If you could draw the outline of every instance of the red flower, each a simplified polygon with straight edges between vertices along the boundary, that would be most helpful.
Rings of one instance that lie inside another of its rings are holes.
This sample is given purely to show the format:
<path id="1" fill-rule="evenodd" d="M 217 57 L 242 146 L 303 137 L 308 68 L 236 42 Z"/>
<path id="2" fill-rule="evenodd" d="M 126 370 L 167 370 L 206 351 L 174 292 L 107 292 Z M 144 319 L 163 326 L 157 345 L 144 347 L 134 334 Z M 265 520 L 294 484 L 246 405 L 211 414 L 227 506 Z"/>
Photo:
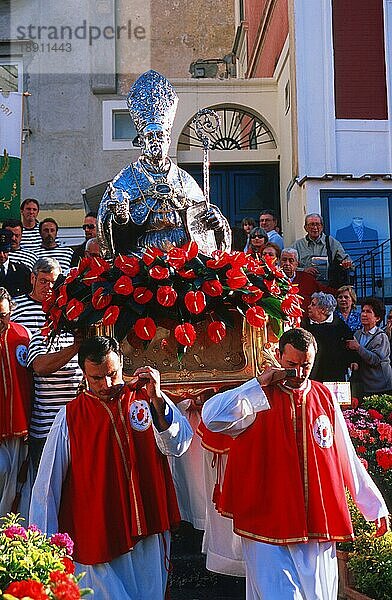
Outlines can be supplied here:
<path id="1" fill-rule="evenodd" d="M 110 294 L 105 293 L 105 289 L 103 287 L 99 287 L 94 293 L 91 301 L 94 308 L 98 310 L 101 309 L 105 308 L 111 303 L 112 299 L 112 295 Z"/>
<path id="2" fill-rule="evenodd" d="M 383 448 L 376 450 L 376 460 L 378 465 L 384 470 L 388 470 L 392 468 L 392 448 Z"/>
<path id="3" fill-rule="evenodd" d="M 140 266 L 138 258 L 133 256 L 128 256 L 118 255 L 114 261 L 114 265 L 122 271 L 126 275 L 133 277 L 137 275 L 140 271 Z"/>
<path id="4" fill-rule="evenodd" d="M 392 444 L 392 426 L 386 423 L 380 422 L 382 423 L 378 423 L 377 428 L 380 438 L 381 441 L 386 441 L 390 444 Z M 371 408 L 368 412 L 370 413 Z"/>
<path id="5" fill-rule="evenodd" d="M 141 318 L 136 321 L 134 325 L 134 331 L 138 337 L 144 340 L 149 340 L 153 339 L 156 333 L 156 325 L 152 318 L 148 317 L 144 318 Z"/>
<path id="6" fill-rule="evenodd" d="M 281 294 L 281 290 L 277 283 L 275 279 L 271 280 L 273 281 L 267 280 L 264 281 L 264 282 L 267 288 L 271 294 L 275 295 L 279 295 Z"/>
<path id="7" fill-rule="evenodd" d="M 120 308 L 116 305 L 112 305 L 114 306 L 109 306 L 106 310 L 103 316 L 102 323 L 103 326 L 110 326 L 115 324 L 118 318 L 120 312 Z"/>
<path id="8" fill-rule="evenodd" d="M 10 594 L 17 598 L 22 598 L 26 597 L 30 598 L 34 600 L 49 600 L 49 597 L 47 595 L 43 584 L 39 582 L 29 579 L 21 581 L 14 581 L 5 589 L 3 593 Z"/>
<path id="9" fill-rule="evenodd" d="M 48 313 L 50 310 L 54 305 L 56 301 L 56 292 L 52 289 L 48 294 L 44 300 L 42 302 L 42 309 L 44 313 Z"/>
<path id="10" fill-rule="evenodd" d="M 233 268 L 237 270 L 247 264 L 248 260 L 248 259 L 247 255 L 243 252 L 232 252 L 230 262 Z"/>
<path id="11" fill-rule="evenodd" d="M 186 346 L 192 346 L 196 339 L 196 332 L 192 324 L 188 323 L 185 323 L 181 325 L 177 325 L 174 331 L 175 338 L 181 345 Z"/>
<path id="12" fill-rule="evenodd" d="M 54 329 L 57 329 L 59 321 L 62 315 L 62 312 L 60 308 L 54 307 L 53 307 L 49 313 Z"/>
<path id="13" fill-rule="evenodd" d="M 294 295 L 289 295 L 281 302 L 281 310 L 287 315 L 293 317 L 299 317 L 302 315 L 303 311 L 299 303 L 298 297 Z"/>
<path id="14" fill-rule="evenodd" d="M 152 265 L 156 258 L 163 256 L 163 251 L 157 248 L 153 247 L 148 247 L 144 253 L 142 258 L 145 264 L 148 266 Z"/>
<path id="15" fill-rule="evenodd" d="M 72 560 L 68 557 L 63 557 L 62 556 L 61 561 L 65 568 L 65 573 L 70 574 L 74 574 L 75 570 L 75 566 Z"/>
<path id="16" fill-rule="evenodd" d="M 207 329 L 207 333 L 212 342 L 216 343 L 220 343 L 225 336 L 226 334 L 226 327 L 224 323 L 220 321 L 213 321 L 208 325 Z"/>
<path id="17" fill-rule="evenodd" d="M 208 280 L 203 282 L 202 287 L 202 291 L 206 294 L 212 297 L 216 297 L 221 295 L 223 291 L 223 289 L 222 285 L 218 279 L 214 279 L 212 280 Z"/>
<path id="18" fill-rule="evenodd" d="M 54 329 L 53 324 L 51 320 L 47 320 L 44 325 L 41 329 L 41 335 L 45 338 L 49 335 L 52 330 Z"/>
<path id="19" fill-rule="evenodd" d="M 59 294 L 57 298 L 57 305 L 58 307 L 62 307 L 65 306 L 68 300 L 67 295 L 67 289 L 65 285 L 62 285 L 59 289 Z"/>
<path id="20" fill-rule="evenodd" d="M 184 248 L 179 248 L 175 247 L 168 251 L 167 257 L 167 261 L 170 266 L 177 270 L 182 269 L 187 261 L 187 254 Z"/>
<path id="21" fill-rule="evenodd" d="M 101 276 L 101 272 L 94 269 L 90 269 L 90 270 L 86 272 L 85 276 L 83 278 L 83 283 L 88 286 L 91 286 L 93 283 L 104 280 Z"/>
<path id="22" fill-rule="evenodd" d="M 149 274 L 152 278 L 160 280 L 169 278 L 169 270 L 167 267 L 163 267 L 158 265 L 156 265 L 149 270 Z"/>
<path id="23" fill-rule="evenodd" d="M 244 272 L 239 269 L 229 269 L 227 272 L 227 282 L 228 286 L 232 289 L 237 289 L 245 286 L 249 282 Z"/>
<path id="24" fill-rule="evenodd" d="M 73 267 L 69 272 L 65 279 L 64 284 L 66 285 L 71 282 L 74 281 L 79 274 L 79 268 L 77 267 Z"/>
<path id="25" fill-rule="evenodd" d="M 162 286 L 158 288 L 156 296 L 159 304 L 166 307 L 170 307 L 174 305 L 176 301 L 178 296 L 176 291 L 170 286 Z"/>
<path id="26" fill-rule="evenodd" d="M 190 291 L 184 296 L 184 301 L 187 308 L 191 313 L 195 314 L 199 314 L 205 309 L 206 305 L 205 294 L 201 291 Z"/>
<path id="27" fill-rule="evenodd" d="M 81 274 L 88 269 L 91 269 L 91 258 L 89 257 L 83 257 L 80 261 L 78 267 L 78 274 Z"/>
<path id="28" fill-rule="evenodd" d="M 363 445 L 361 445 L 357 447 L 357 453 L 361 454 L 365 454 L 366 452 L 366 447 Z"/>
<path id="29" fill-rule="evenodd" d="M 56 600 L 77 600 L 81 597 L 79 588 L 75 582 L 66 574 L 59 571 L 55 571 L 50 574 L 51 584 L 51 588 Z"/>
<path id="30" fill-rule="evenodd" d="M 100 257 L 93 257 L 89 259 L 91 262 L 91 269 L 97 272 L 102 273 L 108 271 L 110 268 L 110 263 Z"/>
<path id="31" fill-rule="evenodd" d="M 213 253 L 213 257 L 206 262 L 206 266 L 209 268 L 215 269 L 219 269 L 230 264 L 230 255 L 225 252 L 217 251 Z"/>
<path id="32" fill-rule="evenodd" d="M 372 419 L 382 421 L 384 418 L 382 414 L 376 410 L 371 408 L 367 410 L 369 415 Z"/>
<path id="33" fill-rule="evenodd" d="M 242 299 L 245 303 L 250 304 L 254 304 L 260 300 L 264 294 L 264 292 L 258 288 L 259 287 L 252 285 L 250 285 L 245 288 L 248 293 L 242 295 Z"/>
<path id="34" fill-rule="evenodd" d="M 252 326 L 257 327 L 263 327 L 266 321 L 266 314 L 264 310 L 261 306 L 255 306 L 249 308 L 246 312 L 246 319 L 248 323 Z"/>
<path id="35" fill-rule="evenodd" d="M 78 318 L 83 311 L 84 309 L 84 304 L 80 301 L 74 298 L 67 304 L 66 311 L 66 318 L 70 321 L 72 321 Z"/>
<path id="36" fill-rule="evenodd" d="M 123 274 L 116 282 L 113 288 L 114 291 L 119 294 L 124 295 L 129 295 L 133 290 L 133 286 L 132 281 L 128 276 L 124 275 Z"/>
<path id="37" fill-rule="evenodd" d="M 192 270 L 194 269 L 182 269 L 178 270 L 178 273 L 182 278 L 187 279 L 194 279 L 196 276 L 194 271 Z"/>
<path id="38" fill-rule="evenodd" d="M 184 249 L 188 261 L 193 259 L 194 258 L 198 255 L 198 246 L 196 242 L 192 241 L 191 241 L 181 247 L 183 251 Z"/>
<path id="39" fill-rule="evenodd" d="M 145 304 L 149 302 L 153 297 L 153 295 L 152 291 L 145 287 L 138 287 L 134 289 L 133 296 L 135 301 L 139 304 Z"/>

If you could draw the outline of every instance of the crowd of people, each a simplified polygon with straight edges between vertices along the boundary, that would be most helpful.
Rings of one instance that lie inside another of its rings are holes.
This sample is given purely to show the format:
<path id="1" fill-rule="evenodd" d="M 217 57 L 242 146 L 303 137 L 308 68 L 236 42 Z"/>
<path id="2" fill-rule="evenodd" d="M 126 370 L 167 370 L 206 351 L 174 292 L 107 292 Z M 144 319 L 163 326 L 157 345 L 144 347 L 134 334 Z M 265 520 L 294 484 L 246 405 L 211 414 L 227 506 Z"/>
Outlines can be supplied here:
<path id="1" fill-rule="evenodd" d="M 0 513 L 18 511 L 49 534 L 66 530 L 74 538 L 77 572 L 86 572 L 84 583 L 95 590 L 97 599 L 165 598 L 170 553 L 170 531 L 184 518 L 182 497 L 196 492 L 188 482 L 203 470 L 198 453 L 198 466 L 190 462 L 180 477 L 179 462 L 187 455 L 195 456 L 195 435 L 188 419 L 160 388 L 160 372 L 147 365 L 136 370 L 133 379 L 125 385 L 119 343 L 111 337 L 99 336 L 85 340 L 78 334 L 62 333 L 48 340 L 41 331 L 45 321 L 44 302 L 61 274 L 66 274 L 82 258 L 100 256 L 100 245 L 96 239 L 97 214 L 87 213 L 83 225 L 85 241 L 73 248 L 59 244 L 57 221 L 49 217 L 39 221 L 39 202 L 31 197 L 21 204 L 21 220 L 5 220 L 0 230 L 0 357 L 4 384 L 1 386 Z M 351 269 L 352 263 L 338 241 L 324 235 L 321 215 L 307 215 L 305 221 L 306 236 L 287 248 L 277 227 L 277 215 L 270 209 L 261 210 L 259 225 L 252 218 L 242 220 L 242 236 L 236 236 L 237 249 L 279 267 L 297 287 L 304 312 L 301 328 L 286 331 L 279 340 L 278 367 L 269 367 L 259 376 L 235 389 L 215 395 L 204 403 L 203 424 L 217 437 L 213 443 L 231 446 L 224 479 L 222 463 L 217 477 L 221 489 L 213 497 L 220 518 L 210 516 L 207 527 L 204 515 L 192 524 L 207 529 L 206 553 L 214 545 L 214 536 L 225 539 L 227 559 L 238 563 L 238 573 L 247 577 L 247 599 L 336 599 L 335 541 L 353 537 L 344 494 L 345 485 L 368 519 L 376 521 L 380 536 L 387 528 L 387 506 L 356 456 L 334 397 L 321 383 L 325 381 L 344 381 L 355 375 L 359 395 L 391 391 L 390 337 L 392 318 L 389 315 L 385 332 L 380 326 L 386 311 L 379 298 L 364 298 L 359 312 L 351 285 L 333 287 L 328 274 L 329 254 L 336 258 L 343 269 Z M 202 502 L 213 512 L 212 494 L 216 469 L 206 466 L 203 473 L 210 482 L 202 493 Z M 309 464 L 308 498 L 303 497 L 304 464 Z M 291 402 L 295 411 L 296 430 L 287 425 L 292 422 Z M 333 480 L 334 494 L 325 493 Z M 274 461 L 265 463 L 264 455 L 274 456 Z M 305 413 L 302 410 L 304 393 L 307 400 Z M 221 436 L 231 443 L 215 441 Z"/>

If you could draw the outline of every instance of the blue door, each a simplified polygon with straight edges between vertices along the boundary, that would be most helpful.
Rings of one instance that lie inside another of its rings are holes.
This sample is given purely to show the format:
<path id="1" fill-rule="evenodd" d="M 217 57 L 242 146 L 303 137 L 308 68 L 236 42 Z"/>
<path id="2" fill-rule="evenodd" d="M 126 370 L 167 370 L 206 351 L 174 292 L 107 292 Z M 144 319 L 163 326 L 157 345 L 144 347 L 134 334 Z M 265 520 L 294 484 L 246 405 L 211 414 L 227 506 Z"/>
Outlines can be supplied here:
<path id="1" fill-rule="evenodd" d="M 279 164 L 243 165 L 232 165 L 210 165 L 210 196 L 211 202 L 219 207 L 228 220 L 232 227 L 240 225 L 243 218 L 252 217 L 258 222 L 260 210 L 266 208 L 271 208 L 280 216 L 279 181 Z M 203 187 L 202 166 L 185 164 L 181 166 L 195 178 L 202 189 Z"/>

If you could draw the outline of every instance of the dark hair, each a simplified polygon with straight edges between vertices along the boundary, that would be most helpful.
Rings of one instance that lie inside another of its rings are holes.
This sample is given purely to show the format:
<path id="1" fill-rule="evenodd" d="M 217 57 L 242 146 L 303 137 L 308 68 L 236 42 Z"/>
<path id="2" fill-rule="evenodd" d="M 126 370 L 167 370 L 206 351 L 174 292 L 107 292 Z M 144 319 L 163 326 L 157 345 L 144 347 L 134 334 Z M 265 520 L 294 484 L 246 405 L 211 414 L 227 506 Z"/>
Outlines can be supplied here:
<path id="1" fill-rule="evenodd" d="M 259 217 L 260 219 L 261 215 L 267 214 L 272 216 L 275 221 L 279 220 L 278 219 L 277 214 L 273 209 L 265 208 L 267 209 L 262 209 L 260 212 Z"/>
<path id="2" fill-rule="evenodd" d="M 23 224 L 21 220 L 17 219 L 8 219 L 3 221 L 2 228 L 4 229 L 8 227 L 14 228 L 16 227 L 20 227 L 23 231 Z"/>
<path id="3" fill-rule="evenodd" d="M 37 200 L 33 198 L 26 198 L 21 204 L 20 208 L 21 212 L 24 208 L 26 204 L 31 202 L 35 203 L 39 211 L 40 207 L 38 200 Z"/>
<path id="4" fill-rule="evenodd" d="M 385 315 L 386 312 L 384 303 L 378 298 L 372 297 L 368 297 L 370 298 L 365 298 L 360 300 L 360 306 L 363 308 L 364 305 L 368 305 L 372 308 L 375 315 L 378 318 L 382 321 L 384 319 Z"/>
<path id="5" fill-rule="evenodd" d="M 107 355 L 112 351 L 120 357 L 120 347 L 118 341 L 114 338 L 106 336 L 97 336 L 88 338 L 82 342 L 78 354 L 78 362 L 80 367 L 84 372 L 84 367 L 86 359 L 98 365 L 102 363 Z"/>
<path id="6" fill-rule="evenodd" d="M 251 241 L 252 239 L 252 237 L 256 234 L 257 234 L 263 238 L 264 238 L 265 242 L 268 242 L 268 236 L 266 232 L 263 228 L 259 227 L 255 227 L 250 231 L 249 236 Z"/>
<path id="7" fill-rule="evenodd" d="M 284 332 L 279 340 L 279 350 L 282 355 L 287 344 L 291 344 L 295 349 L 304 352 L 306 352 L 312 345 L 317 353 L 317 343 L 312 333 L 302 328 L 294 328 Z"/>
<path id="8" fill-rule="evenodd" d="M 97 211 L 92 211 L 88 212 L 85 216 L 86 217 L 84 218 L 89 217 L 97 218 Z"/>
<path id="9" fill-rule="evenodd" d="M 242 229 L 244 226 L 245 225 L 252 225 L 254 228 L 256 225 L 256 221 L 254 218 L 250 217 L 246 217 L 242 219 L 241 224 Z"/>
<path id="10" fill-rule="evenodd" d="M 46 223 L 51 223 L 55 225 L 56 227 L 56 232 L 57 232 L 59 227 L 57 222 L 52 218 L 49 217 L 44 219 L 39 223 L 39 232 L 41 233 L 43 225 Z"/>

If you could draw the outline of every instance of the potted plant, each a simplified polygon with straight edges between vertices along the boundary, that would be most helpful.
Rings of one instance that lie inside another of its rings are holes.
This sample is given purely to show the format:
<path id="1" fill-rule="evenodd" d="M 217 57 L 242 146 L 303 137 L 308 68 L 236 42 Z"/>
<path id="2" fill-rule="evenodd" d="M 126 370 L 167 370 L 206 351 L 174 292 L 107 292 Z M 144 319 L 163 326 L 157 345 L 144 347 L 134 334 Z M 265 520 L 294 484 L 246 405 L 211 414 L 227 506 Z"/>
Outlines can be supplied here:
<path id="1" fill-rule="evenodd" d="M 74 576 L 75 567 L 72 559 L 73 543 L 68 535 L 59 533 L 48 537 L 44 534 L 33 524 L 26 528 L 21 525 L 22 520 L 19 515 L 9 514 L 3 518 L 0 528 L 0 600 L 13 600 L 17 599 L 32 600 L 76 600 L 93 591 L 89 589 L 80 589 L 78 583 L 83 575 Z"/>

